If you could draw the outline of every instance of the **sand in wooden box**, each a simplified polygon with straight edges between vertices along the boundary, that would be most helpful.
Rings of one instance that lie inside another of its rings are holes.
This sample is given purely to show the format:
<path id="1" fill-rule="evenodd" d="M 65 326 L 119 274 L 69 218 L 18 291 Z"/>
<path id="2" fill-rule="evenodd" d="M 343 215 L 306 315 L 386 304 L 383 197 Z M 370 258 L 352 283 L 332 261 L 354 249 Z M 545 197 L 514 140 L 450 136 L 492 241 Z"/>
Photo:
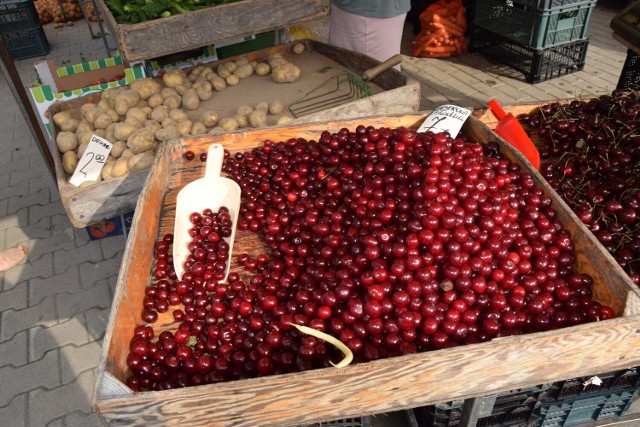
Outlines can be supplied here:
<path id="1" fill-rule="evenodd" d="M 297 126 L 285 126 L 257 131 L 191 138 L 165 145 L 159 153 L 138 203 L 132 231 L 128 240 L 106 335 L 94 399 L 95 409 L 103 419 L 116 425 L 225 425 L 248 426 L 271 425 L 300 425 L 314 422 L 404 409 L 445 401 L 495 393 L 502 391 L 633 366 L 640 364 L 640 294 L 617 264 L 599 246 L 555 193 L 549 190 L 540 176 L 524 159 L 475 118 L 469 118 L 463 129 L 472 140 L 483 142 L 497 140 L 504 155 L 532 174 L 538 186 L 544 187 L 551 198 L 559 220 L 572 235 L 577 257 L 577 270 L 594 278 L 594 299 L 615 309 L 618 318 L 551 331 L 496 339 L 488 342 L 353 365 L 339 369 L 332 368 L 167 391 L 131 393 L 123 384 L 127 376 L 126 357 L 134 326 L 140 323 L 144 290 L 149 281 L 153 260 L 152 248 L 157 238 L 172 230 L 176 193 L 187 183 L 202 176 L 202 164 L 183 161 L 184 150 L 205 151 L 210 144 L 219 143 L 232 152 L 244 151 L 261 144 L 264 139 L 282 141 L 291 138 L 317 139 L 323 130 L 336 131 L 343 127 L 354 129 L 359 124 L 394 127 L 420 125 L 426 114 L 373 117 L 351 121 L 326 122 Z M 252 234 L 238 232 L 233 252 L 262 251 L 262 243 Z"/>
<path id="2" fill-rule="evenodd" d="M 359 73 L 380 63 L 375 60 L 359 53 L 318 42 L 306 40 L 304 44 L 306 48 L 304 54 L 296 55 L 290 52 L 292 44 L 278 46 L 241 55 L 249 61 L 264 61 L 271 53 L 280 53 L 291 62 L 299 66 L 302 72 L 299 80 L 292 83 L 280 84 L 273 82 L 269 76 L 254 76 L 242 80 L 238 86 L 229 87 L 221 92 L 215 92 L 210 100 L 202 102 L 198 110 L 186 112 L 191 121 L 199 121 L 203 111 L 212 110 L 222 117 L 231 117 L 239 106 L 246 104 L 255 107 L 258 102 L 280 100 L 287 106 L 304 95 L 312 88 L 317 86 L 345 68 Z M 83 227 L 133 210 L 149 170 L 133 172 L 121 177 L 110 179 L 89 187 L 77 188 L 67 182 L 67 177 L 62 168 L 61 156 L 53 143 L 49 147 L 55 162 L 56 178 L 63 205 L 74 227 Z M 415 113 L 420 106 L 420 84 L 414 79 L 394 69 L 385 71 L 371 82 L 373 95 L 296 119 L 291 123 L 302 123 L 352 118 L 371 115 Z M 80 118 L 80 109 L 83 104 L 100 102 L 100 92 L 69 101 L 52 104 L 49 113 L 51 117 L 59 111 L 68 111 L 76 118 Z M 215 70 L 218 65 L 239 58 L 235 57 L 203 65 Z M 276 116 L 269 116 L 268 125 L 275 125 Z M 53 127 L 53 141 L 60 130 Z"/>

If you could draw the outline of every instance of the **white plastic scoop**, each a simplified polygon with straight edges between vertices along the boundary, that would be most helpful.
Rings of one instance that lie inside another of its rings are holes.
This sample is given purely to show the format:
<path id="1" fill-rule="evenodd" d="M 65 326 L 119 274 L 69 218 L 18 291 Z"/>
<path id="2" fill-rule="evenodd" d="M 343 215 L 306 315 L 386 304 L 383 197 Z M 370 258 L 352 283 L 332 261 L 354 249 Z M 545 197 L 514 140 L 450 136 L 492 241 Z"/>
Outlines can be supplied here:
<path id="1" fill-rule="evenodd" d="M 195 212 L 201 213 L 208 208 L 215 212 L 222 206 L 228 208 L 233 223 L 231 235 L 228 239 L 229 249 L 229 257 L 223 281 L 228 277 L 233 246 L 236 230 L 241 198 L 241 189 L 235 181 L 220 176 L 224 157 L 224 148 L 217 143 L 209 147 L 205 169 L 205 176 L 188 184 L 179 191 L 176 202 L 173 249 L 173 262 L 177 276 L 180 280 L 184 272 L 184 262 L 189 255 L 188 244 L 192 239 L 189 234 L 189 230 L 194 226 L 190 220 L 191 214 Z"/>

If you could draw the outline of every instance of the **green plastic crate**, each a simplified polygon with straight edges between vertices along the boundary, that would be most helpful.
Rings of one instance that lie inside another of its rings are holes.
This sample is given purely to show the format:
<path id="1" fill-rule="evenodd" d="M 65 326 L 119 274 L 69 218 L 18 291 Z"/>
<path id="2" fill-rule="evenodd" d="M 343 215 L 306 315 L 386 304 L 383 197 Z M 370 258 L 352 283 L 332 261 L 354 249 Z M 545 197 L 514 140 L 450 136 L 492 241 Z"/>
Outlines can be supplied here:
<path id="1" fill-rule="evenodd" d="M 596 2 L 595 0 L 580 4 L 576 4 L 551 10 L 540 10 L 509 0 L 477 0 L 475 20 L 475 25 L 494 32 L 526 47 L 537 49 L 541 49 L 586 39 L 588 23 Z"/>

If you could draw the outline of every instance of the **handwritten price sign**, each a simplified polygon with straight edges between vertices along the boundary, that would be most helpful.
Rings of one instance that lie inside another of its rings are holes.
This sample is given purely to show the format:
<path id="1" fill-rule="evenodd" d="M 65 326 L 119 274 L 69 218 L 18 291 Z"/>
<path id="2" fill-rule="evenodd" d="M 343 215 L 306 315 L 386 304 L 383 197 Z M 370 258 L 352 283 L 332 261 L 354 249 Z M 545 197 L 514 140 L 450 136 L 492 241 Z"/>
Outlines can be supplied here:
<path id="1" fill-rule="evenodd" d="M 77 187 L 84 182 L 91 181 L 96 181 L 100 175 L 106 161 L 109 155 L 113 145 L 107 140 L 96 135 L 93 135 L 77 166 L 75 171 L 69 182 Z"/>
<path id="2" fill-rule="evenodd" d="M 455 138 L 469 115 L 472 114 L 470 110 L 453 105 L 443 105 L 436 108 L 425 120 L 418 130 L 418 132 L 424 132 L 431 131 L 435 133 L 444 132 L 449 132 L 452 137 Z"/>

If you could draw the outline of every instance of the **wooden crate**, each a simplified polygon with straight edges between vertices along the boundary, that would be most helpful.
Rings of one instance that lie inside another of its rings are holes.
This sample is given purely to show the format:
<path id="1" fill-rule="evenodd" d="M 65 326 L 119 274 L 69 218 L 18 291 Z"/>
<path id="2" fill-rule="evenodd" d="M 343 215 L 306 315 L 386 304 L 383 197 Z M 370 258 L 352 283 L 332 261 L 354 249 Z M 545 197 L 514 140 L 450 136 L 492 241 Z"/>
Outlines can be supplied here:
<path id="1" fill-rule="evenodd" d="M 394 127 L 419 125 L 426 116 L 417 114 L 309 124 L 178 140 L 162 146 L 138 202 L 131 232 L 127 243 L 104 343 L 93 402 L 95 410 L 104 421 L 118 425 L 194 425 L 224 426 L 301 425 L 319 421 L 393 411 L 446 401 L 490 394 L 597 372 L 603 372 L 640 364 L 640 293 L 608 254 L 602 252 L 596 242 L 554 192 L 548 191 L 561 222 L 571 234 L 576 248 L 578 271 L 593 275 L 595 299 L 614 308 L 618 318 L 558 330 L 497 339 L 487 342 L 335 368 L 317 370 L 166 391 L 132 393 L 123 383 L 127 375 L 126 358 L 133 327 L 141 322 L 142 301 L 153 263 L 152 249 L 156 239 L 172 231 L 176 194 L 187 183 L 202 176 L 203 168 L 200 162 L 183 161 L 184 150 L 205 151 L 211 143 L 219 143 L 232 152 L 244 151 L 261 144 L 264 139 L 279 141 L 295 138 L 317 139 L 323 130 L 336 131 L 343 127 L 354 129 L 359 124 Z M 470 117 L 463 129 L 475 141 L 484 142 L 498 140 L 503 153 L 533 175 L 538 185 L 545 186 L 542 178 L 520 154 L 515 152 L 477 119 Z M 263 245 L 254 233 L 237 232 L 234 253 L 263 251 Z M 161 317 L 161 324 L 171 317 Z"/>
<path id="2" fill-rule="evenodd" d="M 356 52 L 313 41 L 303 41 L 308 51 L 300 56 L 291 56 L 290 61 L 297 63 L 308 55 L 309 60 L 305 64 L 301 78 L 295 83 L 281 84 L 273 83 L 269 77 L 252 77 L 235 87 L 230 87 L 223 92 L 216 92 L 211 100 L 203 102 L 199 110 L 186 113 L 195 122 L 202 109 L 211 109 L 219 113 L 220 117 L 230 116 L 237 106 L 247 103 L 255 93 L 265 92 L 262 88 L 269 86 L 271 92 L 279 91 L 278 98 L 287 105 L 340 70 L 346 68 L 359 73 L 378 64 L 376 60 Z M 62 202 L 73 226 L 82 227 L 132 211 L 149 170 L 131 173 L 125 176 L 104 181 L 89 187 L 79 188 L 69 184 L 62 168 L 61 157 L 53 143 L 50 148 L 55 164 L 57 182 Z M 381 74 L 372 81 L 374 94 L 368 97 L 298 118 L 291 123 L 345 119 L 373 115 L 407 114 L 417 112 L 420 104 L 420 86 L 418 81 L 393 68 Z M 96 93 L 68 101 L 54 104 L 50 107 L 50 117 L 61 111 L 69 111 L 76 117 L 80 117 L 80 107 L 87 103 L 98 103 L 101 94 Z M 241 55 L 251 61 L 265 59 L 269 54 L 277 52 L 287 56 L 291 47 L 290 43 Z M 204 65 L 214 69 L 221 63 L 236 59 L 237 57 Z M 53 141 L 58 130 L 53 128 Z M 317 72 L 320 64 L 323 72 Z"/>
<path id="3" fill-rule="evenodd" d="M 167 55 L 270 31 L 301 22 L 315 20 L 328 15 L 330 9 L 329 0 L 306 0 L 290 1 L 268 0 L 245 0 L 238 2 L 209 8 L 184 14 L 133 24 L 118 24 L 103 0 L 96 0 L 97 7 L 111 33 L 117 41 L 119 51 L 125 62 L 137 61 L 156 58 Z"/>

